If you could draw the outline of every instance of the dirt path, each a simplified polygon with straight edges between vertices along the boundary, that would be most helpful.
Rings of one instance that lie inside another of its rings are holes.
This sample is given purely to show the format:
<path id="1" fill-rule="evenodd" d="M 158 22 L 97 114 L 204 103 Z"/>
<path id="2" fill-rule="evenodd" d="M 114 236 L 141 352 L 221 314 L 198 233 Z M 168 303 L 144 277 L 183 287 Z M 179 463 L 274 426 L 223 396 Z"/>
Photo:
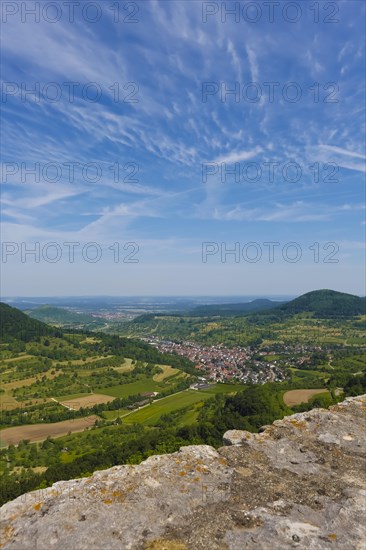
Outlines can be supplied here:
<path id="1" fill-rule="evenodd" d="M 51 400 L 64 407 L 68 409 L 69 410 L 77 410 L 73 408 L 72 407 L 58 401 L 54 398 L 50 398 Z"/>

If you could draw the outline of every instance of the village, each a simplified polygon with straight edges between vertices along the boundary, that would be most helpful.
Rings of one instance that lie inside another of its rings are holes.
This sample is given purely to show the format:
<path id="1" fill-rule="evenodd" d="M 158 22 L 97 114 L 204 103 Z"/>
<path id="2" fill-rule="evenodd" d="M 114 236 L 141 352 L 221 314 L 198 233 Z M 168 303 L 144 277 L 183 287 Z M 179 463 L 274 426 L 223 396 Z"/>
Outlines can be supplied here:
<path id="1" fill-rule="evenodd" d="M 269 382 L 276 382 L 283 381 L 286 377 L 284 372 L 276 363 L 276 361 L 271 362 L 264 360 L 254 359 L 255 352 L 250 347 L 240 347 L 228 348 L 221 344 L 212 346 L 204 346 L 200 344 L 189 341 L 177 342 L 150 337 L 147 341 L 163 353 L 174 353 L 186 357 L 194 363 L 196 368 L 204 376 L 212 381 L 218 382 L 239 381 L 243 383 L 262 384 Z"/>

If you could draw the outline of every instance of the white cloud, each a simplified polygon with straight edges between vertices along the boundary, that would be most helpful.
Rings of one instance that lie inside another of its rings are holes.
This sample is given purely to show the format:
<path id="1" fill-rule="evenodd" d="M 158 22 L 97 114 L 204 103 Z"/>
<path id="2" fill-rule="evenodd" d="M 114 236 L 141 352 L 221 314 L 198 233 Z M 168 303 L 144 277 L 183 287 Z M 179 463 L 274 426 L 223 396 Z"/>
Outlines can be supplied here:
<path id="1" fill-rule="evenodd" d="M 325 144 L 318 144 L 320 145 L 310 147 L 311 152 L 316 159 L 325 162 L 335 162 L 339 166 L 351 170 L 361 172 L 366 172 L 366 158 L 363 154 L 336 146 L 333 146 Z M 352 159 L 362 159 L 364 163 L 357 162 L 353 162 Z"/>
<path id="2" fill-rule="evenodd" d="M 330 221 L 339 213 L 347 211 L 364 209 L 364 205 L 359 204 L 351 205 L 347 204 L 343 205 L 329 205 L 318 203 L 312 203 L 301 201 L 294 201 L 296 202 L 286 204 L 282 203 L 275 203 L 270 206 L 256 206 L 249 208 L 247 204 L 238 204 L 234 206 L 213 206 L 211 210 L 206 209 L 205 216 L 210 217 L 216 220 L 225 221 L 270 222 L 321 222 Z"/>
<path id="3" fill-rule="evenodd" d="M 227 48 L 228 53 L 231 55 L 232 60 L 232 64 L 235 71 L 237 80 L 241 83 L 243 81 L 242 70 L 240 59 L 234 46 L 233 42 L 229 39 L 228 41 Z"/>
<path id="4" fill-rule="evenodd" d="M 353 151 L 349 151 L 349 150 L 334 146 L 332 146 L 324 144 L 320 144 L 319 147 L 324 150 L 337 153 L 348 156 L 359 158 L 366 160 L 366 156 L 357 152 Z"/>
<path id="5" fill-rule="evenodd" d="M 252 82 L 258 82 L 259 80 L 259 71 L 256 53 L 255 53 L 254 49 L 251 46 L 247 44 L 246 47 L 246 51 L 248 58 L 250 69 Z"/>
<path id="6" fill-rule="evenodd" d="M 233 151 L 217 158 L 212 162 L 221 163 L 234 163 L 242 161 L 248 160 L 256 156 L 264 150 L 258 145 L 255 149 L 243 151 Z"/>

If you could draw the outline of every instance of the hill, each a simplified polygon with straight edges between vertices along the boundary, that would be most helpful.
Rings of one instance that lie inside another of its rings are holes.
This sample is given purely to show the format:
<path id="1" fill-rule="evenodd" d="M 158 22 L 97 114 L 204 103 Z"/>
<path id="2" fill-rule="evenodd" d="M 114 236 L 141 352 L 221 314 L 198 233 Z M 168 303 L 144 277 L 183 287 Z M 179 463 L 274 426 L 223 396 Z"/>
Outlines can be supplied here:
<path id="1" fill-rule="evenodd" d="M 27 315 L 19 310 L 1 302 L 0 305 L 0 318 L 1 324 L 0 339 L 3 341 L 7 341 L 10 339 L 17 339 L 25 341 L 31 341 L 43 336 L 54 336 L 59 334 L 57 330 L 35 319 L 32 319 Z"/>
<path id="2" fill-rule="evenodd" d="M 277 302 L 267 299 L 257 299 L 247 303 L 239 303 L 198 306 L 191 311 L 189 315 L 196 316 L 232 316 L 256 314 L 261 314 L 266 315 L 277 314 L 283 317 L 290 316 L 301 313 L 308 313 L 319 318 L 340 318 L 353 317 L 362 314 L 366 314 L 366 299 L 358 296 L 326 289 L 309 292 L 288 302 Z"/>
<path id="3" fill-rule="evenodd" d="M 324 318 L 335 318 L 351 317 L 366 313 L 366 299 L 353 295 L 326 289 L 309 292 L 281 306 L 277 309 L 288 314 L 306 313 L 312 313 L 315 317 Z"/>
<path id="4" fill-rule="evenodd" d="M 79 326 L 92 325 L 99 326 L 104 324 L 103 321 L 88 314 L 71 311 L 67 309 L 46 304 L 29 310 L 24 311 L 26 314 L 33 318 L 46 323 L 64 326 L 66 325 Z"/>
<path id="5" fill-rule="evenodd" d="M 362 345 L 364 320 L 358 316 L 366 313 L 365 298 L 330 290 L 315 290 L 286 303 L 279 304 L 269 300 L 261 300 L 245 304 L 221 304 L 201 306 L 191 310 L 190 314 L 175 315 L 159 314 L 147 314 L 136 317 L 133 321 L 125 323 L 120 327 L 119 334 L 130 337 L 152 337 L 164 340 L 182 341 L 186 340 L 208 345 L 226 344 L 230 347 L 237 345 L 257 345 L 262 341 L 281 342 L 296 338 L 300 341 L 311 343 L 314 337 L 321 338 L 323 342 L 334 343 L 352 342 Z M 256 311 L 242 311 L 245 305 L 264 307 Z M 334 329 L 337 329 L 338 336 L 335 340 Z"/>
<path id="6" fill-rule="evenodd" d="M 244 315 L 248 313 L 272 309 L 285 303 L 283 302 L 278 302 L 267 299 L 256 299 L 250 302 L 242 303 L 214 304 L 199 306 L 196 307 L 188 314 L 194 316 L 212 316 L 216 315 L 223 316 L 229 316 Z"/>

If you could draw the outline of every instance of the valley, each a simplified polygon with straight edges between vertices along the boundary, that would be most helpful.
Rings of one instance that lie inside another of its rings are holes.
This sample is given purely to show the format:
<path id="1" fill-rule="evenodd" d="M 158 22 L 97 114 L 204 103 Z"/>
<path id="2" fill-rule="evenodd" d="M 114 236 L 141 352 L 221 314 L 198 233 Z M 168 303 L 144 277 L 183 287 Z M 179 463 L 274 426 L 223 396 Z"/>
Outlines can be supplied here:
<path id="1" fill-rule="evenodd" d="M 31 488 L 44 487 L 55 481 L 89 474 L 96 469 L 126 462 L 136 464 L 151 454 L 176 451 L 182 445 L 197 443 L 219 445 L 224 431 L 233 428 L 257 431 L 261 426 L 291 413 L 334 404 L 346 396 L 362 393 L 366 389 L 365 362 L 366 337 L 364 327 L 365 317 L 354 300 L 355 314 L 350 313 L 348 306 L 339 307 L 340 292 L 331 297 L 339 315 L 330 315 L 288 303 L 258 311 L 235 315 L 229 305 L 202 316 L 185 312 L 170 315 L 157 313 L 144 314 L 107 332 L 95 328 L 91 331 L 88 318 L 86 327 L 75 328 L 47 325 L 5 304 L 1 304 L 2 332 L 0 347 L 1 406 L 0 435 L 0 471 L 2 476 L 3 502 Z"/>

